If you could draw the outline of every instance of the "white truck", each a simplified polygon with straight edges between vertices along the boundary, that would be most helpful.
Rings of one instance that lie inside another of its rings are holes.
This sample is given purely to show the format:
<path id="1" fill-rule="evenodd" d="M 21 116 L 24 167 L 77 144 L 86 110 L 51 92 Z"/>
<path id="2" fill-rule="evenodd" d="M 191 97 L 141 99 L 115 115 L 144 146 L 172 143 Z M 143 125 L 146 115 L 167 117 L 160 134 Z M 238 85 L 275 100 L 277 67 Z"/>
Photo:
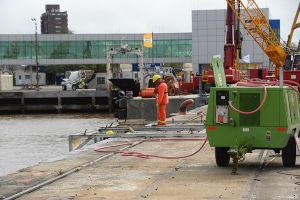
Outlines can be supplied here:
<path id="1" fill-rule="evenodd" d="M 92 70 L 80 70 L 78 71 L 72 71 L 66 72 L 66 76 L 69 78 L 64 78 L 61 84 L 62 86 L 62 90 L 66 90 L 71 89 L 74 91 L 77 89 L 87 89 L 88 87 L 86 83 L 87 80 L 91 79 L 94 73 L 94 71 Z"/>

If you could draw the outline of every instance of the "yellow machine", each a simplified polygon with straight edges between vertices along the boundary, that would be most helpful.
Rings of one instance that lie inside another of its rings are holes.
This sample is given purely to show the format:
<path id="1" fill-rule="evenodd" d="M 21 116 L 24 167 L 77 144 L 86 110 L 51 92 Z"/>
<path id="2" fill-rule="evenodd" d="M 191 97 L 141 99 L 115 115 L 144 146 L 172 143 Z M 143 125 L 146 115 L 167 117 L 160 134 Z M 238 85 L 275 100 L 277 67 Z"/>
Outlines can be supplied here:
<path id="1" fill-rule="evenodd" d="M 168 89 L 168 94 L 171 96 L 177 95 L 181 92 L 179 92 L 179 87 L 176 81 L 175 81 L 173 76 L 168 76 L 168 75 L 164 77 L 164 79 L 167 85 Z"/>
<path id="2" fill-rule="evenodd" d="M 299 41 L 298 46 L 296 50 L 293 50 L 291 47 L 292 39 L 295 28 L 296 29 L 300 27 L 300 23 L 297 23 L 297 20 L 299 16 L 300 10 L 300 4 L 299 2 L 298 8 L 296 12 L 295 16 L 291 29 L 290 33 L 288 37 L 286 49 L 286 51 L 290 52 L 291 51 L 295 51 L 299 53 L 300 53 L 300 38 Z"/>
<path id="3" fill-rule="evenodd" d="M 230 0 L 226 0 L 228 4 L 236 16 L 247 31 L 262 49 L 273 63 L 276 67 L 276 69 L 283 67 L 286 59 L 286 54 L 281 44 L 276 35 L 265 16 L 257 5 L 254 0 L 248 0 L 247 5 L 240 1 Z M 243 13 L 239 13 L 234 7 L 239 7 L 246 11 Z M 279 75 L 279 71 L 277 70 L 275 72 L 277 77 Z M 233 5 L 232 2 L 236 2 Z"/>
<path id="4" fill-rule="evenodd" d="M 226 0 L 228 4 L 236 16 L 247 31 L 248 33 L 256 42 L 262 49 L 273 63 L 275 66 L 275 76 L 278 77 L 279 75 L 279 68 L 283 67 L 287 70 L 293 70 L 295 65 L 300 61 L 299 46 L 298 47 L 298 53 L 292 52 L 290 47 L 291 45 L 291 40 L 293 33 L 296 28 L 300 27 L 300 23 L 296 23 L 299 15 L 300 3 L 298 7 L 288 40 L 286 50 L 282 45 L 276 35 L 265 16 L 264 15 L 254 0 L 247 0 L 247 4 L 245 4 L 241 1 L 230 0 Z M 234 8 L 239 7 L 246 11 L 244 13 L 240 13 Z M 236 2 L 233 5 L 232 2 Z"/>

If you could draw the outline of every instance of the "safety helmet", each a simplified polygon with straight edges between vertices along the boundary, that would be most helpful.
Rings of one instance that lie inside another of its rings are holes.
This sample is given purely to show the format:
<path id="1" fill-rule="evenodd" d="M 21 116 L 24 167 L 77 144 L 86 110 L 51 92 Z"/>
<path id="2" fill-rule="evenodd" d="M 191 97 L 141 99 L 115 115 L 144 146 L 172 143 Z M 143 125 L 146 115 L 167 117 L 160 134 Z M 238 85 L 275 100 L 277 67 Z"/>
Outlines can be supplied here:
<path id="1" fill-rule="evenodd" d="M 124 97 L 125 96 L 125 92 L 123 91 L 119 91 L 118 93 L 118 97 Z"/>
<path id="2" fill-rule="evenodd" d="M 105 133 L 109 135 L 113 134 L 115 133 L 111 130 L 109 130 Z"/>
<path id="3" fill-rule="evenodd" d="M 160 76 L 156 74 L 157 75 L 154 75 L 152 79 L 153 79 L 153 82 L 156 82 L 160 77 Z"/>

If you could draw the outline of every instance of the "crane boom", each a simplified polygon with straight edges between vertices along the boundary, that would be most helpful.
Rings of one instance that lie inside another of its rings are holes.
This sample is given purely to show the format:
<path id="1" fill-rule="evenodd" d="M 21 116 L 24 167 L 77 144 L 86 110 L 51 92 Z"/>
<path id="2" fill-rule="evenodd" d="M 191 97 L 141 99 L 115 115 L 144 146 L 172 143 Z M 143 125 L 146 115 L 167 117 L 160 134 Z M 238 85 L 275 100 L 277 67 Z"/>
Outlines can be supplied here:
<path id="1" fill-rule="evenodd" d="M 276 66 L 276 74 L 278 77 L 279 68 L 283 66 L 286 58 L 286 54 L 279 40 L 270 25 L 268 21 L 260 9 L 257 5 L 254 0 L 247 0 L 248 2 L 246 6 L 241 0 L 234 1 L 236 0 L 226 0 L 228 4 L 236 16 L 247 31 L 266 54 L 269 58 Z M 239 7 L 244 10 L 244 12 L 238 13 L 234 8 Z"/>
<path id="2" fill-rule="evenodd" d="M 291 47 L 291 43 L 293 35 L 295 29 L 300 28 L 300 23 L 297 23 L 297 20 L 299 16 L 300 8 L 300 4 L 299 2 L 298 8 L 296 12 L 295 16 L 291 29 L 289 36 L 288 34 L 287 47 L 287 51 L 288 51 L 292 50 L 290 49 Z M 299 46 L 298 44 L 297 52 L 299 52 L 300 54 L 300 40 L 299 42 Z"/>

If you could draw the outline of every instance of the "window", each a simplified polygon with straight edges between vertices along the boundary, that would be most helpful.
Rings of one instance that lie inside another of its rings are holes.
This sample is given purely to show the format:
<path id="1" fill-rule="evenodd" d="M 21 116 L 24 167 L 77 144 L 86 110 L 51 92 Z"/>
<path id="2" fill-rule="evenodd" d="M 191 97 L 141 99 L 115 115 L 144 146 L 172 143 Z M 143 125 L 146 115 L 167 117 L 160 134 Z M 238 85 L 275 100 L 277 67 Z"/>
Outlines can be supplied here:
<path id="1" fill-rule="evenodd" d="M 55 24 L 61 24 L 61 21 L 56 21 Z"/>
<path id="2" fill-rule="evenodd" d="M 57 34 L 58 33 L 62 32 L 60 30 L 56 30 Z"/>
<path id="3" fill-rule="evenodd" d="M 61 28 L 61 26 L 55 26 L 55 28 Z"/>
<path id="4" fill-rule="evenodd" d="M 19 80 L 23 79 L 22 78 L 21 74 L 20 76 L 19 74 Z"/>
<path id="5" fill-rule="evenodd" d="M 61 18 L 55 18 L 55 20 L 61 20 Z"/>
<path id="6" fill-rule="evenodd" d="M 25 79 L 30 79 L 30 75 L 25 75 Z"/>

